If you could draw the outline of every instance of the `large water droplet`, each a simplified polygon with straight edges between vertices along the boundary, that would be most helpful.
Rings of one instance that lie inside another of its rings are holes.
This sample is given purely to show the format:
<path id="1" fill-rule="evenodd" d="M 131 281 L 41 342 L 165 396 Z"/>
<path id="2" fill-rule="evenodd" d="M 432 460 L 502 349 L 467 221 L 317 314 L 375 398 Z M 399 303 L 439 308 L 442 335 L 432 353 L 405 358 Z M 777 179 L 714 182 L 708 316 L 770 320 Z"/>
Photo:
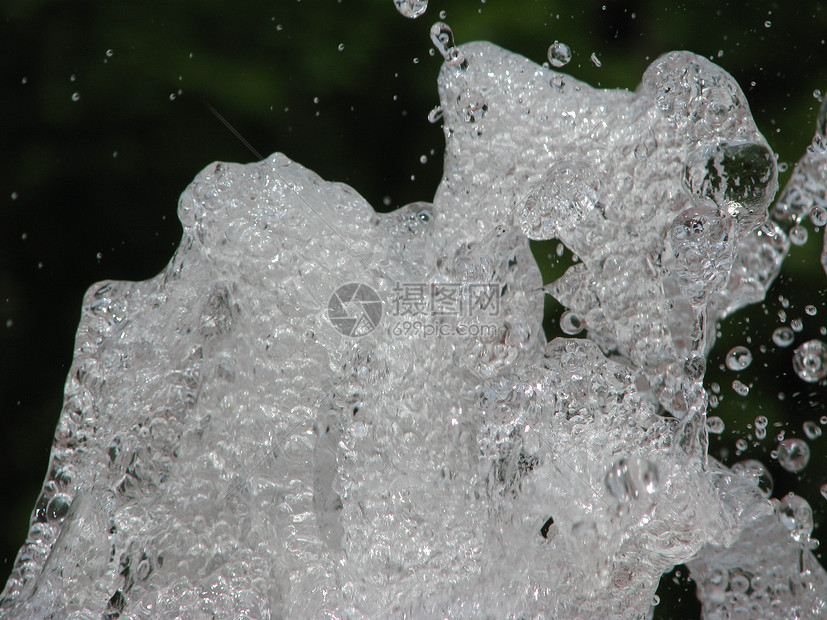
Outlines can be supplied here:
<path id="1" fill-rule="evenodd" d="M 794 332 L 790 327 L 783 326 L 777 328 L 772 335 L 772 340 L 777 346 L 784 347 L 790 346 L 794 340 Z"/>
<path id="2" fill-rule="evenodd" d="M 802 380 L 813 383 L 818 381 L 827 376 L 827 347 L 822 341 L 814 339 L 803 344 L 795 350 L 793 358 L 793 367 L 795 372 Z"/>
<path id="3" fill-rule="evenodd" d="M 808 464 L 810 457 L 810 450 L 808 445 L 803 440 L 796 438 L 790 438 L 780 442 L 777 449 L 777 456 L 779 464 L 788 471 L 795 473 L 804 469 Z"/>
<path id="4" fill-rule="evenodd" d="M 548 48 L 548 59 L 551 66 L 558 68 L 563 67 L 571 61 L 572 55 L 570 47 L 567 44 L 556 41 Z"/>
<path id="5" fill-rule="evenodd" d="M 394 0 L 394 4 L 401 15 L 411 19 L 414 19 L 424 14 L 428 6 L 428 0 Z"/>
<path id="6" fill-rule="evenodd" d="M 726 357 L 726 365 L 730 370 L 739 371 L 746 369 L 752 362 L 753 358 L 749 349 L 743 346 L 736 346 L 729 351 Z"/>
<path id="7" fill-rule="evenodd" d="M 776 507 L 776 514 L 779 521 L 786 529 L 790 531 L 791 536 L 796 542 L 803 543 L 809 542 L 813 527 L 813 519 L 812 510 L 807 502 L 802 498 L 792 493 L 788 493 Z"/>

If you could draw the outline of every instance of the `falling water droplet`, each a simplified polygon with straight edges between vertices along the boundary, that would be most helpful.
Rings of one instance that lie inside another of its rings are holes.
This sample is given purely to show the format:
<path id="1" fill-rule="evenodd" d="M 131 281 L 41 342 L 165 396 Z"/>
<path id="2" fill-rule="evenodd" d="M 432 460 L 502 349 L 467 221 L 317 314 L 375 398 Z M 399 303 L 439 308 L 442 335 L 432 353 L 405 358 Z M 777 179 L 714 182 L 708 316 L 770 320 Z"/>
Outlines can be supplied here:
<path id="1" fill-rule="evenodd" d="M 808 420 L 803 423 L 803 428 L 804 432 L 808 439 L 813 440 L 818 439 L 822 434 L 822 430 L 814 421 Z"/>
<path id="2" fill-rule="evenodd" d="M 732 387 L 735 392 L 739 395 L 744 397 L 748 395 L 750 388 L 742 382 L 736 379 L 732 383 Z"/>
<path id="3" fill-rule="evenodd" d="M 806 228 L 798 224 L 789 230 L 789 239 L 792 244 L 799 246 L 803 246 L 807 242 L 808 238 L 808 232 Z"/>
<path id="4" fill-rule="evenodd" d="M 76 102 L 80 100 L 80 96 L 79 92 L 74 92 L 71 96 L 71 100 L 74 102 Z"/>
<path id="5" fill-rule="evenodd" d="M 773 332 L 772 337 L 773 342 L 778 346 L 783 347 L 788 347 L 794 342 L 794 333 L 789 327 L 783 326 L 778 328 Z"/>
<path id="6" fill-rule="evenodd" d="M 808 445 L 803 440 L 796 438 L 790 438 L 780 442 L 777 449 L 777 458 L 780 465 L 788 471 L 795 473 L 799 472 L 807 466 L 810 458 L 810 450 Z"/>
<path id="7" fill-rule="evenodd" d="M 746 369 L 752 362 L 753 358 L 749 349 L 743 346 L 736 346 L 729 351 L 726 357 L 726 365 L 730 370 L 739 371 Z"/>
<path id="8" fill-rule="evenodd" d="M 394 4 L 401 15 L 410 19 L 414 19 L 424 14 L 428 6 L 428 0 L 394 0 Z"/>
<path id="9" fill-rule="evenodd" d="M 430 33 L 430 37 L 435 47 L 443 57 L 446 63 L 451 67 L 463 69 L 467 66 L 467 62 L 461 51 L 455 46 L 453 33 L 450 27 L 443 22 L 436 22 L 431 26 Z"/>
<path id="10" fill-rule="evenodd" d="M 567 44 L 556 41 L 549 47 L 547 55 L 549 62 L 552 67 L 559 68 L 564 66 L 569 63 L 572 57 L 572 53 L 570 48 Z"/>
<path id="11" fill-rule="evenodd" d="M 598 68 L 602 66 L 601 62 L 598 58 L 596 54 L 597 53 L 592 53 L 590 57 L 592 63 Z"/>
<path id="12" fill-rule="evenodd" d="M 725 429 L 725 424 L 723 420 L 718 416 L 709 416 L 707 419 L 707 429 L 709 433 L 716 434 L 721 434 Z"/>
<path id="13" fill-rule="evenodd" d="M 802 380 L 813 383 L 818 381 L 827 376 L 827 347 L 822 341 L 814 339 L 803 344 L 795 350 L 793 358 L 793 367 L 796 373 Z"/>

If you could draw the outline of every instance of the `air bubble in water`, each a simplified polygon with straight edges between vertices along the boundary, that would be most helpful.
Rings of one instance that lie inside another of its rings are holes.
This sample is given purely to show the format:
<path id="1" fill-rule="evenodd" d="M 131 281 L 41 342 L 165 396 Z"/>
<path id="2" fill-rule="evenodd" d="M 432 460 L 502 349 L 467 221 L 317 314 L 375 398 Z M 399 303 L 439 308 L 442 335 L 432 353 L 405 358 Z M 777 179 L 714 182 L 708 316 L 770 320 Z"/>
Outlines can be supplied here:
<path id="1" fill-rule="evenodd" d="M 67 495 L 59 494 L 54 497 L 49 501 L 46 512 L 49 519 L 54 520 L 61 519 L 67 514 L 71 504 L 71 500 Z"/>
<path id="2" fill-rule="evenodd" d="M 814 421 L 808 420 L 803 423 L 803 430 L 808 439 L 813 440 L 818 439 L 822 434 L 822 430 Z"/>
<path id="3" fill-rule="evenodd" d="M 475 123 L 481 121 L 488 109 L 484 98 L 478 91 L 467 89 L 458 95 L 457 100 L 457 108 L 461 119 L 467 123 Z"/>
<path id="4" fill-rule="evenodd" d="M 566 311 L 561 315 L 560 322 L 561 330 L 568 335 L 575 335 L 581 332 L 583 328 L 581 320 L 572 311 Z"/>
<path id="5" fill-rule="evenodd" d="M 716 434 L 721 434 L 725 429 L 725 424 L 723 420 L 718 416 L 709 416 L 707 419 L 707 429 L 709 433 Z"/>
<path id="6" fill-rule="evenodd" d="M 736 346 L 730 350 L 726 357 L 726 365 L 730 370 L 739 371 L 746 369 L 752 362 L 753 358 L 749 349 L 743 346 Z"/>
<path id="7" fill-rule="evenodd" d="M 735 463 L 732 467 L 733 474 L 747 479 L 754 483 L 765 497 L 770 497 L 772 494 L 774 483 L 772 476 L 765 466 L 760 461 L 752 459 L 748 459 Z"/>
<path id="8" fill-rule="evenodd" d="M 810 450 L 808 445 L 803 440 L 796 438 L 790 438 L 780 442 L 777 449 L 777 458 L 780 465 L 788 471 L 795 473 L 799 472 L 807 466 L 810 458 Z"/>
<path id="9" fill-rule="evenodd" d="M 803 344 L 795 350 L 793 358 L 793 367 L 796 373 L 802 380 L 813 383 L 818 381 L 827 376 L 827 346 L 820 340 L 814 339 Z"/>
<path id="10" fill-rule="evenodd" d="M 424 14 L 428 6 L 428 0 L 394 0 L 394 4 L 401 15 L 410 19 L 414 19 Z"/>
<path id="11" fill-rule="evenodd" d="M 570 48 L 567 44 L 556 41 L 548 48 L 548 60 L 552 67 L 559 68 L 564 66 L 570 62 L 572 57 L 572 53 Z"/>
<path id="12" fill-rule="evenodd" d="M 789 327 L 783 326 L 777 328 L 772 335 L 772 340 L 777 346 L 784 347 L 790 346 L 794 340 L 794 333 Z"/>

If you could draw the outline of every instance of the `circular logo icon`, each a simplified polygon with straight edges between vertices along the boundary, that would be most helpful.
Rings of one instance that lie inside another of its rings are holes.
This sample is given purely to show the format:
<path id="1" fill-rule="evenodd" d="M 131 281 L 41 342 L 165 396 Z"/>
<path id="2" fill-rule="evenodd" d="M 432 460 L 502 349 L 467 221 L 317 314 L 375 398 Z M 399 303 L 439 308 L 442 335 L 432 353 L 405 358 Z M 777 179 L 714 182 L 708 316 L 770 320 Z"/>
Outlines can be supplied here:
<path id="1" fill-rule="evenodd" d="M 350 337 L 361 337 L 371 332 L 377 327 L 382 315 L 382 302 L 376 291 L 369 286 L 359 283 L 348 283 L 338 288 L 329 299 L 327 314 L 332 325 L 341 333 Z"/>

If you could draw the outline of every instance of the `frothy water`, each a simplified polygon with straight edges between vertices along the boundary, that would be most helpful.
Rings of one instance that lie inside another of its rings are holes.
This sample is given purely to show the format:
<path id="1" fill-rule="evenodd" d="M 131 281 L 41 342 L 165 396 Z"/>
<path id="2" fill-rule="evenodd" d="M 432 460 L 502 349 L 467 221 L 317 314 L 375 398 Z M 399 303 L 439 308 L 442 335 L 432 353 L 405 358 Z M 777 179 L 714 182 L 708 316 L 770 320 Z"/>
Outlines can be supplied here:
<path id="1" fill-rule="evenodd" d="M 775 156 L 754 124 L 741 89 L 723 69 L 689 52 L 668 53 L 648 67 L 638 92 L 596 89 L 485 42 L 456 46 L 449 27 L 440 21 L 431 28 L 432 41 L 445 60 L 438 84 L 446 145 L 444 177 L 432 202 L 417 202 L 380 216 L 349 186 L 325 181 L 280 153 L 249 165 L 214 163 L 203 170 L 181 196 L 178 212 L 185 234 L 168 267 L 152 281 L 97 283 L 87 292 L 47 480 L 33 514 L 30 531 L 0 603 L 7 616 L 418 617 L 649 617 L 661 574 L 688 562 L 707 618 L 819 616 L 827 612 L 827 575 L 812 557 L 812 511 L 800 496 L 771 499 L 772 478 L 760 461 L 744 460 L 729 470 L 707 454 L 708 433 L 722 431 L 726 421 L 708 417 L 703 377 L 718 320 L 764 297 L 790 246 L 788 233 L 821 202 L 824 153 L 813 147 L 801 161 L 769 218 L 768 207 L 777 190 Z M 526 238 L 556 238 L 581 259 L 545 289 Z M 823 342 L 811 341 L 795 350 L 796 372 L 807 382 L 824 376 Z M 541 327 L 544 290 L 567 308 L 560 325 L 573 337 L 546 341 Z M 782 439 L 776 457 L 790 472 L 802 470 L 810 453 L 805 441 Z M 749 352 L 737 351 L 727 365 L 743 370 Z M 792 345 L 793 331 L 774 337 L 781 347 Z M 395 2 L 412 14 L 423 2 Z"/>

